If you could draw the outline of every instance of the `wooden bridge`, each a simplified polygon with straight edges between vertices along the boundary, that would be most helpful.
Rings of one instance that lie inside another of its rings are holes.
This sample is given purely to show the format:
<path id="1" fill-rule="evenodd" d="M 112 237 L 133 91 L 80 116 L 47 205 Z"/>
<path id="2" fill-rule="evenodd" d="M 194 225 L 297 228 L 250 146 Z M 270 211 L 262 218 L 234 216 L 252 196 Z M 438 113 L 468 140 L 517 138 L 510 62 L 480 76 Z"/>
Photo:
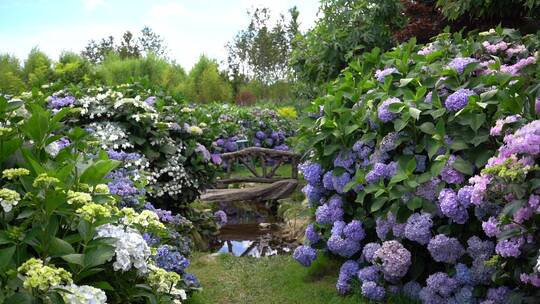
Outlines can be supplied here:
<path id="1" fill-rule="evenodd" d="M 261 202 L 281 199 L 287 197 L 292 194 L 298 185 L 298 163 L 301 156 L 291 151 L 285 151 L 256 147 L 250 147 L 238 151 L 221 154 L 222 159 L 226 164 L 227 171 L 226 178 L 217 181 L 216 189 L 210 189 L 201 195 L 201 200 L 209 202 L 223 202 L 256 201 Z M 230 177 L 233 166 L 238 162 L 245 166 L 254 176 L 245 177 Z M 281 165 L 291 163 L 291 173 L 290 177 L 282 177 L 276 176 L 276 172 Z M 251 187 L 227 189 L 227 185 L 235 183 L 261 183 L 262 185 Z M 257 170 L 257 160 L 262 170 L 261 174 Z"/>

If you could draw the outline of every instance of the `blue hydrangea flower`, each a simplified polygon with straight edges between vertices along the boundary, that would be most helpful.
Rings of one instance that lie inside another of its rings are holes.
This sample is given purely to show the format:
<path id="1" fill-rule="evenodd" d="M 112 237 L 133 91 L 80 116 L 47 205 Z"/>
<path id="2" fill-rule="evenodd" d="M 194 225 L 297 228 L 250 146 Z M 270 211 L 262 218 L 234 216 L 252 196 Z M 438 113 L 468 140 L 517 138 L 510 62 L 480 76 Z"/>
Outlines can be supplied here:
<path id="1" fill-rule="evenodd" d="M 336 195 L 333 195 L 328 202 L 322 205 L 317 208 L 315 216 L 316 218 L 316 222 L 322 224 L 332 224 L 337 221 L 341 221 L 344 213 L 342 207 L 343 203 L 340 197 Z"/>
<path id="2" fill-rule="evenodd" d="M 446 216 L 451 219 L 455 222 L 459 224 L 464 224 L 468 219 L 468 212 L 459 202 L 456 193 L 452 189 L 446 188 L 442 189 L 439 195 L 439 206 L 442 213 Z"/>
<path id="3" fill-rule="evenodd" d="M 442 180 L 450 184 L 461 184 L 463 183 L 465 178 L 463 174 L 452 167 L 452 166 L 458 158 L 454 155 L 450 155 L 450 157 L 441 171 L 440 176 Z"/>
<path id="4" fill-rule="evenodd" d="M 371 242 L 372 243 L 367 243 L 364 247 L 362 251 L 362 258 L 367 262 L 368 262 L 372 263 L 374 260 L 375 253 L 381 246 L 380 244 Z"/>
<path id="5" fill-rule="evenodd" d="M 467 57 L 457 57 L 459 58 L 455 58 L 447 65 L 451 68 L 455 69 L 458 73 L 458 74 L 462 74 L 467 65 L 474 62 L 477 62 L 477 60 L 473 58 Z"/>
<path id="6" fill-rule="evenodd" d="M 368 266 L 363 268 L 358 271 L 357 275 L 360 281 L 362 282 L 373 281 L 375 282 L 379 280 L 380 276 L 380 271 L 378 266 L 372 265 L 373 266 Z"/>
<path id="7" fill-rule="evenodd" d="M 445 107 L 449 110 L 453 112 L 456 112 L 464 108 L 468 103 L 469 96 L 470 97 L 476 95 L 475 92 L 469 89 L 459 89 L 459 90 L 451 94 L 446 98 L 445 103 Z"/>
<path id="8" fill-rule="evenodd" d="M 344 189 L 347 184 L 351 181 L 351 177 L 349 173 L 345 172 L 340 175 L 336 176 L 332 176 L 332 181 L 333 187 L 337 193 L 342 194 L 345 192 Z"/>
<path id="9" fill-rule="evenodd" d="M 424 245 L 430 242 L 431 236 L 431 228 L 433 224 L 430 214 L 426 213 L 413 213 L 408 219 L 405 227 L 404 236 L 408 239 L 419 243 Z"/>
<path id="10" fill-rule="evenodd" d="M 376 301 L 381 301 L 385 296 L 385 290 L 383 287 L 379 286 L 374 282 L 364 282 L 361 287 L 362 295 L 367 298 Z"/>
<path id="11" fill-rule="evenodd" d="M 350 151 L 341 151 L 334 160 L 334 166 L 337 167 L 341 167 L 346 169 L 350 169 L 352 166 L 354 162 L 354 160 Z"/>
<path id="12" fill-rule="evenodd" d="M 464 264 L 460 263 L 457 263 L 455 269 L 456 269 L 456 273 L 454 277 L 454 278 L 459 284 L 464 285 L 472 285 L 475 283 L 474 282 L 471 270 Z"/>
<path id="13" fill-rule="evenodd" d="M 333 171 L 331 170 L 329 171 L 327 171 L 323 176 L 323 185 L 326 190 L 334 190 L 333 181 Z"/>
<path id="14" fill-rule="evenodd" d="M 311 243 L 309 244 L 314 244 L 318 242 L 321 238 L 321 236 L 316 230 L 314 225 L 313 224 L 309 224 L 306 229 L 305 232 L 305 238 Z"/>
<path id="15" fill-rule="evenodd" d="M 383 101 L 378 107 L 377 113 L 379 120 L 386 123 L 392 121 L 398 117 L 398 114 L 392 112 L 387 108 L 392 104 L 401 102 L 399 99 L 394 97 L 395 98 L 390 98 Z"/>
<path id="16" fill-rule="evenodd" d="M 439 234 L 430 240 L 428 245 L 428 249 L 431 255 L 435 261 L 440 262 L 451 264 L 455 264 L 460 257 L 466 252 L 463 247 L 456 238 L 450 238 L 442 234 Z"/>
<path id="17" fill-rule="evenodd" d="M 293 258 L 298 262 L 305 267 L 309 267 L 311 264 L 316 258 L 317 254 L 316 250 L 308 246 L 303 245 L 296 248 L 293 254 Z"/>
<path id="18" fill-rule="evenodd" d="M 382 70 L 379 70 L 379 69 L 375 71 L 375 77 L 380 83 L 384 83 L 385 81 L 385 77 L 394 73 L 398 73 L 398 71 L 396 68 L 392 67 L 388 68 L 386 68 Z"/>
<path id="19" fill-rule="evenodd" d="M 305 195 L 309 202 L 311 206 L 312 205 L 319 202 L 322 198 L 323 190 L 316 186 L 310 185 L 312 184 L 308 184 L 302 188 L 302 191 Z"/>
<path id="20" fill-rule="evenodd" d="M 183 275 L 185 268 L 189 267 L 189 260 L 182 255 L 177 249 L 176 247 L 171 246 L 167 245 L 163 245 L 157 249 L 157 252 L 154 258 L 157 266 L 166 270 L 176 272 Z"/>
<path id="21" fill-rule="evenodd" d="M 303 175 L 305 180 L 310 184 L 314 186 L 320 184 L 322 174 L 323 170 L 321 165 L 318 163 L 310 162 L 306 162 L 299 166 L 299 168 Z"/>

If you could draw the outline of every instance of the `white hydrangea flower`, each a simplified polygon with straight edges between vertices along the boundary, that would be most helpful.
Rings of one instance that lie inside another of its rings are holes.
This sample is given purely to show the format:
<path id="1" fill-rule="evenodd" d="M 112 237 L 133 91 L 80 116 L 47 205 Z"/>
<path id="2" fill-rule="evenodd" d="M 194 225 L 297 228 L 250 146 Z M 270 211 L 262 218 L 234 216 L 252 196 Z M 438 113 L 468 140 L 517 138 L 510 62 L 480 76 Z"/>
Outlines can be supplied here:
<path id="1" fill-rule="evenodd" d="M 111 225 L 113 224 L 106 224 L 97 228 L 97 237 L 111 237 L 117 239 L 114 245 L 115 247 L 115 254 L 116 260 L 113 264 L 113 269 L 116 271 L 120 270 L 127 271 L 134 267 L 141 273 L 146 273 L 148 270 L 148 266 L 147 261 L 151 254 L 150 249 L 145 241 L 139 232 L 133 228 Z"/>
<path id="2" fill-rule="evenodd" d="M 540 249 L 539 251 L 539 255 L 537 259 L 537 263 L 535 267 L 534 266 L 534 271 L 538 273 L 540 273 Z"/>
<path id="3" fill-rule="evenodd" d="M 85 285 L 80 286 L 73 284 L 67 286 L 63 286 L 61 287 L 69 292 L 63 292 L 62 295 L 64 302 L 71 304 L 106 304 L 107 298 L 105 292 L 100 289 Z"/>

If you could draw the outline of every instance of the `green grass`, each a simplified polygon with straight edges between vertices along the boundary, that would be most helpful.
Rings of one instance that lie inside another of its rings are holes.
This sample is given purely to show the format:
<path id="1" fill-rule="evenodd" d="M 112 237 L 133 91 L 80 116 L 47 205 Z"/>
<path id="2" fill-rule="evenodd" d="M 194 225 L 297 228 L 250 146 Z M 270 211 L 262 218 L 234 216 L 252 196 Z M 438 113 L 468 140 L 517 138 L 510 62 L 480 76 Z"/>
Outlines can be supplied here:
<path id="1" fill-rule="evenodd" d="M 323 258 L 318 259 L 310 268 L 303 268 L 289 256 L 277 256 L 258 259 L 245 257 L 241 258 L 223 254 L 215 257 L 210 257 L 206 254 L 195 253 L 189 270 L 198 276 L 203 287 L 203 291 L 194 294 L 187 304 L 221 304 L 236 303 L 241 304 L 245 303 L 268 304 L 317 304 L 321 303 L 344 304 L 352 303 L 359 304 L 370 303 L 357 294 L 344 297 L 338 295 L 335 286 L 339 264 Z M 403 304 L 410 302 L 402 299 L 393 299 L 386 303 Z"/>
<path id="2" fill-rule="evenodd" d="M 231 173 L 231 177 L 244 177 L 253 176 L 253 175 L 245 166 L 238 164 L 240 165 L 235 166 L 232 172 Z M 289 164 L 282 164 L 276 171 L 275 177 L 290 177 L 291 175 L 291 165 Z M 262 170 L 260 166 L 256 167 L 257 172 L 261 173 Z M 267 170 L 270 171 L 272 167 L 267 167 Z"/>

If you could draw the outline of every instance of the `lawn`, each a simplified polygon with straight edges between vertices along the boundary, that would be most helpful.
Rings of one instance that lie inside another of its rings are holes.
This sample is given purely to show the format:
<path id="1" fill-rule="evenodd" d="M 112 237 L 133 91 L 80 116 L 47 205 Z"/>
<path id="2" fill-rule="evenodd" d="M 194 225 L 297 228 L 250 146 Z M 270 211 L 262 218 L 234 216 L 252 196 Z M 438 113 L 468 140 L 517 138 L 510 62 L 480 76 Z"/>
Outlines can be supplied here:
<path id="1" fill-rule="evenodd" d="M 287 303 L 296 304 L 316 304 L 320 303 L 345 304 L 351 303 L 360 304 L 370 302 L 363 299 L 358 295 L 354 295 L 343 297 L 337 294 L 335 286 L 339 265 L 324 258 L 319 258 L 311 268 L 304 268 L 294 261 L 291 256 L 276 256 L 257 259 L 244 257 L 241 258 L 223 254 L 218 256 L 211 256 L 201 253 L 195 253 L 190 270 L 198 276 L 203 287 L 203 291 L 195 294 L 188 304 L 223 304 L 234 303 L 242 304 L 246 303 L 267 304 Z M 403 299 L 392 299 L 388 303 L 399 304 L 412 303 Z"/>

